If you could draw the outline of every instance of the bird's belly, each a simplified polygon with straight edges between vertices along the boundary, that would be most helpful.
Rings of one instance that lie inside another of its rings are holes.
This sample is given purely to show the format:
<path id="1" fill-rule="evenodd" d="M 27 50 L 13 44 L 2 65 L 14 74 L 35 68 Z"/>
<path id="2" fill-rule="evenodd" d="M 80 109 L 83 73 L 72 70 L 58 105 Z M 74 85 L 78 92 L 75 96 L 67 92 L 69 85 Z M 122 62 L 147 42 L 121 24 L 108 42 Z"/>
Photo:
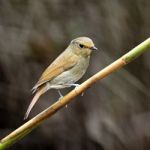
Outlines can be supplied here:
<path id="1" fill-rule="evenodd" d="M 79 80 L 85 73 L 89 64 L 89 63 L 88 59 L 85 63 L 85 61 L 81 62 L 78 64 L 77 64 L 72 68 L 62 73 L 48 83 L 51 85 L 52 88 L 62 89 L 60 88 L 70 87 L 66 85 L 72 84 Z"/>

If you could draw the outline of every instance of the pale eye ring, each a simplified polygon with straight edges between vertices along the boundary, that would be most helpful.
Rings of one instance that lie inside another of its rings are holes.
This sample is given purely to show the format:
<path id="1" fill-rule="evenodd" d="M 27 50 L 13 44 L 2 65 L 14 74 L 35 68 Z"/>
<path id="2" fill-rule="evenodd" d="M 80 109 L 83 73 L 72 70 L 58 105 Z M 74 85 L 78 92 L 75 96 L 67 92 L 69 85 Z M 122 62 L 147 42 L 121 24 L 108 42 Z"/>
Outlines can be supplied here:
<path id="1" fill-rule="evenodd" d="M 82 48 L 85 46 L 83 44 L 79 44 L 79 47 Z"/>

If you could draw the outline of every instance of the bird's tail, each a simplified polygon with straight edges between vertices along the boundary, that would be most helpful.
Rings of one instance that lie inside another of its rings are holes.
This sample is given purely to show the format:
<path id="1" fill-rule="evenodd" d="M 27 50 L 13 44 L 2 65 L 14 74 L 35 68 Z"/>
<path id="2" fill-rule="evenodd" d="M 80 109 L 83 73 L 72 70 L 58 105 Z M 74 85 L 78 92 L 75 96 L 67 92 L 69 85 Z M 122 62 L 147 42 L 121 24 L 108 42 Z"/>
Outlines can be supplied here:
<path id="1" fill-rule="evenodd" d="M 39 89 L 38 90 L 32 100 L 25 114 L 24 119 L 24 120 L 27 119 L 33 107 L 38 100 L 42 94 L 43 94 L 47 91 L 47 87 L 45 86 L 44 86 Z"/>

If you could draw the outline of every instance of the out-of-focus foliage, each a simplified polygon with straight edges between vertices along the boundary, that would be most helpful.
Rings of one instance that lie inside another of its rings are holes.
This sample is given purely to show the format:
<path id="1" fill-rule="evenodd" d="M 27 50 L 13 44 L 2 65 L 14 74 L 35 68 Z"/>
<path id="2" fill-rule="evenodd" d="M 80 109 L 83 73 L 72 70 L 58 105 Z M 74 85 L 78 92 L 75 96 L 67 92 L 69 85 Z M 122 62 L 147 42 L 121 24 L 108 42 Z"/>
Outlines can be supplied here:
<path id="1" fill-rule="evenodd" d="M 147 38 L 150 34 L 150 1 L 146 0 L 123 1 L 109 0 L 102 1 L 98 0 L 42 0 L 1 0 L 0 3 L 0 136 L 1 138 L 22 124 L 25 111 L 32 97 L 30 90 L 37 80 L 42 72 L 52 61 L 57 55 L 63 51 L 72 39 L 81 36 L 87 36 L 93 39 L 100 51 L 93 54 L 88 72 L 80 82 L 82 82 L 95 73 L 116 59 Z M 35 131 L 11 148 L 12 150 L 35 149 L 39 149 L 64 150 L 68 149 L 75 150 L 101 150 L 150 150 L 150 68 L 149 52 L 116 73 L 106 78 L 89 89 L 85 92 L 83 97 L 78 96 L 75 101 L 60 111 Z M 57 91 L 52 90 L 43 96 L 33 110 L 31 116 L 33 116 L 40 112 L 58 99 Z M 65 94 L 71 89 L 61 90 Z"/>

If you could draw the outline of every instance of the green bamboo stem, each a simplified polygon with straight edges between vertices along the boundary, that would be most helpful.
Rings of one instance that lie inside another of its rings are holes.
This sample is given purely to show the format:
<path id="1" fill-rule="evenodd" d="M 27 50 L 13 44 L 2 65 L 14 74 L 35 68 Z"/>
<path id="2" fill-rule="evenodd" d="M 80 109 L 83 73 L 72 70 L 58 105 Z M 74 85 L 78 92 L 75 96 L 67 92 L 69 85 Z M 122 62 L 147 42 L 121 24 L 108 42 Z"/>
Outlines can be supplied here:
<path id="1" fill-rule="evenodd" d="M 3 150 L 7 148 L 17 142 L 32 131 L 33 129 L 37 127 L 47 119 L 54 114 L 60 109 L 67 104 L 73 100 L 73 98 L 82 93 L 96 82 L 101 79 L 116 71 L 135 59 L 146 51 L 150 49 L 150 38 L 149 38 L 133 49 L 111 64 L 91 77 L 83 83 L 81 85 L 70 92 L 59 101 L 58 101 L 48 108 L 30 120 L 8 135 L 2 139 L 1 138 L 0 145 L 0 150 Z"/>

